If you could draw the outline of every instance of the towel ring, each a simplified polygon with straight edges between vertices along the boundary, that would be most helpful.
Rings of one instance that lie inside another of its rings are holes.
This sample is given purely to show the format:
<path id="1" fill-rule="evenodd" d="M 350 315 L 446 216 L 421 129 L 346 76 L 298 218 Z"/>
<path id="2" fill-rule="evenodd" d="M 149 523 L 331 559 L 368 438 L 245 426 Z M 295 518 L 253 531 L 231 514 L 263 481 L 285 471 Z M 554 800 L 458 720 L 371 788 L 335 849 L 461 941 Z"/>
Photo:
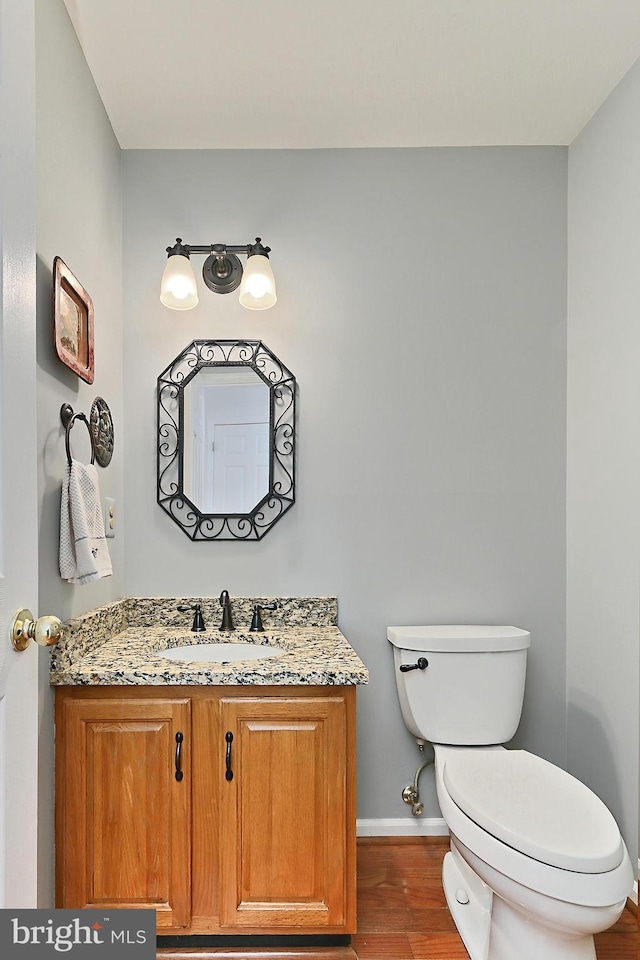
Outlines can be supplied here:
<path id="1" fill-rule="evenodd" d="M 78 419 L 84 422 L 88 430 L 91 447 L 91 464 L 94 464 L 95 460 L 95 450 L 92 433 L 89 422 L 85 414 L 81 412 L 72 415 L 68 420 L 66 427 L 65 443 L 67 458 L 70 466 L 72 462 L 69 435 L 74 424 Z"/>

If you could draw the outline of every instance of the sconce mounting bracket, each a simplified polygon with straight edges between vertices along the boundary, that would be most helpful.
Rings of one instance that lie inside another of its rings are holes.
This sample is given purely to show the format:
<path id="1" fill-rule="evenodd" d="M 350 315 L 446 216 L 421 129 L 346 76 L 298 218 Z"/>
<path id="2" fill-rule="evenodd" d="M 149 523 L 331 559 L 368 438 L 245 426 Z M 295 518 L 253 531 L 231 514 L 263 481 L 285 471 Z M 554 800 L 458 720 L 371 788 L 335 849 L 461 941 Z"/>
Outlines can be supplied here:
<path id="1" fill-rule="evenodd" d="M 202 271 L 203 279 L 207 287 L 214 292 L 221 294 L 233 292 L 240 286 L 243 270 L 239 257 L 232 253 L 225 252 L 224 254 L 211 253 L 205 260 Z"/>

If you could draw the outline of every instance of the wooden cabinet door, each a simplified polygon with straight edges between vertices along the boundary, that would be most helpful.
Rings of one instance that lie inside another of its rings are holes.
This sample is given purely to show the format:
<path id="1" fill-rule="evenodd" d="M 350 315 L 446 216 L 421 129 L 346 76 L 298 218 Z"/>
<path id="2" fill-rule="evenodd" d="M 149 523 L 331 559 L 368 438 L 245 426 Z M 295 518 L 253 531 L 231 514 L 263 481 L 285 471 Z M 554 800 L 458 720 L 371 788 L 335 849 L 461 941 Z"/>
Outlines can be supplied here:
<path id="1" fill-rule="evenodd" d="M 354 745 L 348 743 L 348 706 L 344 696 L 296 698 L 221 698 L 221 737 L 231 733 L 231 779 L 226 779 L 225 763 L 220 771 L 220 925 L 226 927 L 280 930 L 293 927 L 310 932 L 351 930 L 354 922 L 354 899 L 351 876 L 355 879 L 351 838 L 355 844 L 355 822 L 349 822 L 352 817 L 352 790 L 347 791 L 347 782 L 353 771 L 346 760 Z"/>
<path id="2" fill-rule="evenodd" d="M 190 919 L 190 702 L 186 699 L 63 699 L 57 718 L 58 907 L 139 907 L 156 908 L 158 929 L 188 926 Z M 176 778 L 176 736 L 182 734 L 180 765 L 184 772 L 181 779 Z"/>

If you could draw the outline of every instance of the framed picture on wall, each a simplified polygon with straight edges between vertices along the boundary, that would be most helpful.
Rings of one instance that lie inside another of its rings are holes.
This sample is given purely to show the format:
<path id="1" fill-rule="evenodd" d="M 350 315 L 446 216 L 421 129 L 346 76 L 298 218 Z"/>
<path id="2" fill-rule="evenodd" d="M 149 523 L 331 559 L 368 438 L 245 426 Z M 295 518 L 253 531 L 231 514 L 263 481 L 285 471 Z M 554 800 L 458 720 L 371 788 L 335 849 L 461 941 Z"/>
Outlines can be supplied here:
<path id="1" fill-rule="evenodd" d="M 90 384 L 94 382 L 94 314 L 92 299 L 82 285 L 60 257 L 55 257 L 53 266 L 54 284 L 54 331 L 56 352 L 60 360 L 65 364 L 80 378 Z"/>

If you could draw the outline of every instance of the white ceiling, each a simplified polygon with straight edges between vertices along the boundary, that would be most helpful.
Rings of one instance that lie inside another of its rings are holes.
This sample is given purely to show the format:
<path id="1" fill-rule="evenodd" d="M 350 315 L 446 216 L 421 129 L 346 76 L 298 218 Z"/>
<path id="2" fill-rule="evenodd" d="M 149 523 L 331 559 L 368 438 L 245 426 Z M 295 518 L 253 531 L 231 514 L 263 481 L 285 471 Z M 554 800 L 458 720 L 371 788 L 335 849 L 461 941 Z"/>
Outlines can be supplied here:
<path id="1" fill-rule="evenodd" d="M 289 148 L 570 143 L 640 54 L 640 1 L 630 0 L 321 0 L 64 0 L 120 144 L 124 148 Z"/>

